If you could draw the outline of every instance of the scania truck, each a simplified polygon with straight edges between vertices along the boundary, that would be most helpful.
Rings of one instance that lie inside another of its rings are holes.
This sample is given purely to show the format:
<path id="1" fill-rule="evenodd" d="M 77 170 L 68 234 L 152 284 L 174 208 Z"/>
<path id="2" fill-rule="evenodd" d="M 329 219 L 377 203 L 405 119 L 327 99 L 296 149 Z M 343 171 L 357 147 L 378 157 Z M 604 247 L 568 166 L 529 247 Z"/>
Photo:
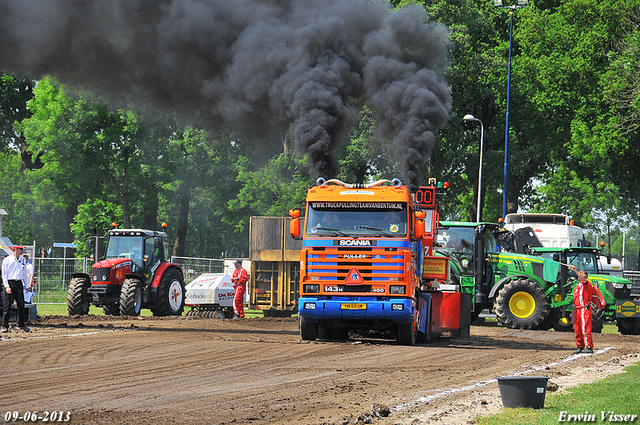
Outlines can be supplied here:
<path id="1" fill-rule="evenodd" d="M 431 251 L 429 245 L 437 232 L 438 217 L 434 201 L 428 209 L 421 209 L 412 192 L 398 180 L 381 180 L 367 184 L 349 184 L 334 179 L 326 181 L 321 178 L 308 192 L 304 210 L 300 209 L 290 210 L 292 238 L 303 238 L 300 263 L 300 296 L 298 304 L 302 340 L 313 340 L 317 338 L 348 339 L 350 330 L 393 332 L 402 345 L 414 345 L 418 339 L 428 340 L 432 331 L 450 331 L 466 333 L 470 319 L 470 297 L 467 305 L 461 298 L 460 293 L 424 290 L 424 263 L 427 262 L 427 278 L 447 278 L 448 259 L 425 257 L 425 240 L 427 253 Z M 435 188 L 423 188 L 419 195 L 435 199 Z"/>

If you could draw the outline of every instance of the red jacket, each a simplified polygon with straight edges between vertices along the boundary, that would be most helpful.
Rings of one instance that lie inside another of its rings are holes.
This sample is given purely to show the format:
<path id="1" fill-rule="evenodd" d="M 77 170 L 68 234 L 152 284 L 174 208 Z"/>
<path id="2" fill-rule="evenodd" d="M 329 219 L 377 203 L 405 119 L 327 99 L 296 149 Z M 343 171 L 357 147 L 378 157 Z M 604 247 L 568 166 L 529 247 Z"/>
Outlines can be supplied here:
<path id="1" fill-rule="evenodd" d="M 234 270 L 232 277 L 232 281 L 234 285 L 238 284 L 242 285 L 246 285 L 248 281 L 248 275 L 246 270 L 245 269 L 241 267 Z"/>
<path id="2" fill-rule="evenodd" d="M 573 295 L 573 300 L 574 308 L 582 308 L 591 305 L 592 301 L 600 309 L 604 308 L 606 304 L 597 286 L 591 284 L 590 280 L 587 279 L 585 283 L 582 284 L 578 282 L 575 287 Z"/>

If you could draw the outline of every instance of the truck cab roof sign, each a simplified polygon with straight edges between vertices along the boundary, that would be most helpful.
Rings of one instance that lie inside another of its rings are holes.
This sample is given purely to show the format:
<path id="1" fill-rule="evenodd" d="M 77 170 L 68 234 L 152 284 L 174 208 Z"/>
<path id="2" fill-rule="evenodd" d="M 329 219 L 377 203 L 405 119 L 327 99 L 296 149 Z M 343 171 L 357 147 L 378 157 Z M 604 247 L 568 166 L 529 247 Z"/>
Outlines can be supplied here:
<path id="1" fill-rule="evenodd" d="M 395 202 L 310 202 L 312 209 L 343 209 L 347 210 L 351 209 L 358 210 L 369 208 L 367 209 L 401 210 L 402 210 L 406 204 Z"/>

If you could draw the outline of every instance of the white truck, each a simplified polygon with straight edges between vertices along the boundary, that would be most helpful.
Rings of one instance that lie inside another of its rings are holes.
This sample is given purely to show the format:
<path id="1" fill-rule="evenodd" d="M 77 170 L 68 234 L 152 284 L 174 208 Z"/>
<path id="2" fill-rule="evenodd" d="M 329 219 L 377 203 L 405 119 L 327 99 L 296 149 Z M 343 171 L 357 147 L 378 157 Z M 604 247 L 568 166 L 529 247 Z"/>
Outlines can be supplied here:
<path id="1" fill-rule="evenodd" d="M 580 247 L 585 245 L 584 235 L 581 228 L 574 225 L 567 215 L 562 214 L 534 213 L 514 213 L 505 215 L 504 228 L 513 232 L 517 229 L 527 227 L 531 227 L 543 246 L 555 248 Z"/>

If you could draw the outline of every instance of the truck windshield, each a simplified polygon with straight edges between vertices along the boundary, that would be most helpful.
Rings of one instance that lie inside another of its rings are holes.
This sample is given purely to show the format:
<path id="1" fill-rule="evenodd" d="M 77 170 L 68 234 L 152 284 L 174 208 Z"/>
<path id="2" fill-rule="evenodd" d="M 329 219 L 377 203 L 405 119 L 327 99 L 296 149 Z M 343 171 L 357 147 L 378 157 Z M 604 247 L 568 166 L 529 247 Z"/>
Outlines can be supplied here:
<path id="1" fill-rule="evenodd" d="M 143 255 L 142 247 L 143 237 L 119 236 L 110 236 L 106 254 L 106 258 L 130 258 L 140 265 L 142 264 L 142 253 Z"/>
<path id="2" fill-rule="evenodd" d="M 319 205 L 315 206 L 311 202 L 307 208 L 306 227 L 306 237 L 333 237 L 337 236 L 354 237 L 385 237 L 402 238 L 407 236 L 407 228 L 408 216 L 406 204 L 398 203 L 368 203 L 355 202 L 351 203 L 331 203 L 331 209 Z"/>

